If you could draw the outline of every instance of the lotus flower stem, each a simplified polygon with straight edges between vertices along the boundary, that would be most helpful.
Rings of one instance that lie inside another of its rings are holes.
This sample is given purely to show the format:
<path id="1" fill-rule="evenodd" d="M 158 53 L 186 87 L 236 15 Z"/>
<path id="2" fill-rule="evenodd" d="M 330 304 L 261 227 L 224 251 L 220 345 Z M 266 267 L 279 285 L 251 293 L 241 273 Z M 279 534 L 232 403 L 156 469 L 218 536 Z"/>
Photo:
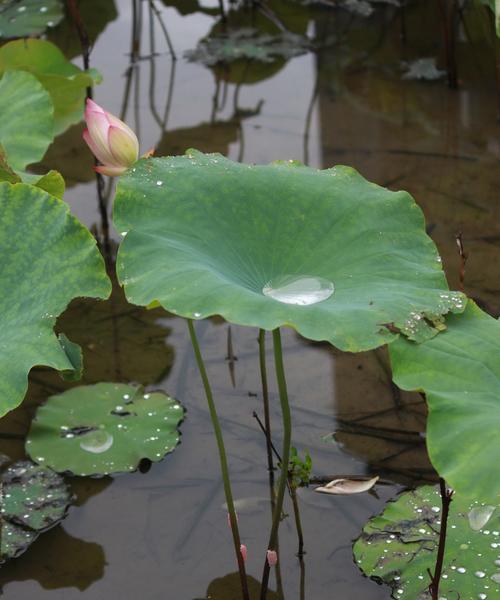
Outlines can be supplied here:
<path id="1" fill-rule="evenodd" d="M 271 430 L 269 405 L 268 384 L 267 378 L 266 357 L 265 353 L 266 351 L 265 330 L 261 329 L 259 331 L 259 358 L 263 400 L 264 412 L 265 430 L 267 454 L 268 468 L 269 472 L 273 474 L 274 466 L 272 455 L 272 449 Z"/>
<path id="2" fill-rule="evenodd" d="M 432 600 L 438 600 L 439 596 L 439 588 L 443 565 L 446 540 L 449 509 L 452 500 L 453 490 L 447 488 L 445 480 L 441 477 L 439 481 L 442 505 L 441 522 L 438 549 L 434 573 L 433 575 L 428 569 L 428 573 L 431 579 L 429 590 Z"/>
<path id="3" fill-rule="evenodd" d="M 240 575 L 243 600 L 249 600 L 249 595 L 244 560 L 241 550 L 241 544 L 236 513 L 231 488 L 228 465 L 221 427 L 218 417 L 211 388 L 206 370 L 201 353 L 193 322 L 191 319 L 187 319 L 190 336 L 198 368 L 203 384 L 218 448 L 224 489 L 227 506 L 237 561 Z"/>
<path id="4" fill-rule="evenodd" d="M 276 374 L 277 378 L 283 423 L 283 445 L 281 465 L 281 470 L 272 523 L 271 531 L 268 544 L 268 551 L 276 552 L 277 548 L 278 530 L 282 512 L 285 491 L 288 480 L 288 472 L 290 456 L 291 436 L 291 418 L 283 361 L 281 338 L 279 327 L 273 331 L 273 342 Z M 260 600 L 266 600 L 269 579 L 270 567 L 266 556 L 264 564 L 261 587 Z"/>

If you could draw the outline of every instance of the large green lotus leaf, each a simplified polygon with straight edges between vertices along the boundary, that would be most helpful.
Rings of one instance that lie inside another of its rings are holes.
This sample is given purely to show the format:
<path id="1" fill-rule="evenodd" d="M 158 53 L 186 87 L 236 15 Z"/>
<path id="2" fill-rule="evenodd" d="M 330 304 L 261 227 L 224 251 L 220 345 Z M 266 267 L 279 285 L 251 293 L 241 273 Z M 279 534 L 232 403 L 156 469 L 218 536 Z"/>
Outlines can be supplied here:
<path id="1" fill-rule="evenodd" d="M 8 468 L 0 478 L 1 488 L 0 531 L 0 563 L 10 558 L 14 558 L 26 550 L 29 545 L 37 538 L 39 534 L 54 526 L 64 518 L 71 499 L 71 494 L 62 477 L 50 469 L 43 466 L 36 465 L 29 461 L 19 461 Z"/>
<path id="2" fill-rule="evenodd" d="M 119 232 L 126 233 L 118 254 L 118 275 L 131 302 L 147 306 L 156 301 L 169 311 L 185 317 L 198 319 L 218 314 L 231 322 L 270 330 L 285 324 L 293 327 L 306 338 L 329 341 L 342 350 L 359 351 L 373 348 L 392 340 L 398 328 L 409 337 L 420 340 L 438 333 L 442 313 L 463 310 L 465 301 L 461 294 L 449 292 L 434 243 L 425 234 L 423 215 L 407 192 L 392 192 L 368 182 L 353 169 L 341 166 L 322 171 L 283 163 L 259 166 L 235 163 L 219 155 L 191 151 L 185 156 L 141 160 L 119 180 L 114 210 L 114 222 Z"/>
<path id="3" fill-rule="evenodd" d="M 38 410 L 27 439 L 26 450 L 33 459 L 46 465 L 59 472 L 70 472 L 77 475 L 105 475 L 111 473 L 133 471 L 144 458 L 157 462 L 176 447 L 180 438 L 178 427 L 184 416 L 184 411 L 177 401 L 162 392 L 144 393 L 143 389 L 124 384 L 101 383 L 89 386 L 80 386 L 51 397 Z"/>
<path id="4" fill-rule="evenodd" d="M 431 598 L 427 590 L 430 583 L 429 571 L 434 573 L 441 520 L 441 500 L 438 487 L 426 486 L 405 493 L 388 503 L 383 513 L 371 519 L 354 545 L 354 555 L 358 565 L 366 575 L 392 587 L 392 598 L 404 600 L 427 600 Z M 439 592 L 440 599 L 448 598 L 477 599 L 492 599 L 500 597 L 500 510 L 498 505 L 485 505 L 462 497 L 457 493 L 453 497 L 450 507 L 444 560 Z"/>
<path id="5" fill-rule="evenodd" d="M 30 72 L 37 78 L 50 94 L 54 107 L 54 131 L 56 135 L 64 131 L 72 124 L 79 122 L 83 116 L 86 93 L 86 88 L 100 82 L 99 74 L 93 69 L 86 72 L 82 71 L 66 59 L 61 51 L 54 45 L 47 41 L 38 39 L 24 39 L 10 42 L 0 48 L 0 74 L 7 70 L 21 70 Z"/>
<path id="6" fill-rule="evenodd" d="M 461 494 L 491 502 L 498 502 L 500 498 L 500 480 L 494 456 L 500 456 L 500 322 L 481 310 L 470 300 L 463 315 L 451 315 L 447 321 L 448 329 L 435 338 L 420 345 L 400 339 L 390 346 L 390 351 L 394 382 L 405 390 L 421 389 L 425 392 L 429 409 L 427 428 L 427 447 L 432 462 L 442 477 Z"/>
<path id="7" fill-rule="evenodd" d="M 63 18 L 64 14 L 61 0 L 2 0 L 0 3 L 0 38 L 13 38 L 34 35 L 42 33 L 48 28 L 57 25 Z"/>
<path id="8" fill-rule="evenodd" d="M 24 170 L 28 164 L 41 160 L 54 136 L 54 107 L 49 94 L 36 77 L 25 71 L 5 71 L 0 81 L 0 113 L 2 117 L 0 121 L 0 142 L 5 152 L 7 164 L 14 170 Z"/>
<path id="9" fill-rule="evenodd" d="M 10 184 L 4 181 L 0 186 L 0 325 L 2 332 L 0 344 L 0 416 L 19 405 L 26 391 L 28 374 L 33 365 L 46 365 L 62 371 L 73 370 L 73 364 L 53 332 L 55 320 L 73 298 L 83 296 L 104 298 L 110 293 L 110 283 L 105 271 L 104 262 L 91 235 L 85 227 L 70 214 L 68 205 L 37 188 L 26 184 Z"/>

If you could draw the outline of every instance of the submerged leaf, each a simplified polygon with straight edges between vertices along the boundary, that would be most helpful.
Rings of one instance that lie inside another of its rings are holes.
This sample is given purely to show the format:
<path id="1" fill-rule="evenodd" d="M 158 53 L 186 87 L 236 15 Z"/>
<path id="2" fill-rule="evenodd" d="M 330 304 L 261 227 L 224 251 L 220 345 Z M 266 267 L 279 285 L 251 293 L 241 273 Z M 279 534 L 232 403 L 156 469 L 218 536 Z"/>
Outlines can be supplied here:
<path id="1" fill-rule="evenodd" d="M 29 545 L 37 538 L 39 534 L 54 526 L 64 518 L 71 499 L 71 494 L 63 479 L 53 471 L 43 466 L 36 465 L 28 461 L 19 461 L 8 468 L 0 477 L 1 489 L 0 530 L 0 563 L 10 558 L 14 558 L 26 550 Z"/>
<path id="2" fill-rule="evenodd" d="M 332 480 L 324 486 L 317 487 L 314 491 L 322 493 L 337 495 L 348 495 L 360 493 L 368 491 L 375 485 L 380 476 L 376 476 L 370 479 L 341 478 Z"/>
<path id="3" fill-rule="evenodd" d="M 360 538 L 354 543 L 354 554 L 356 562 L 366 575 L 392 587 L 392 598 L 404 600 L 430 600 L 428 590 L 430 579 L 427 571 L 434 572 L 441 522 L 441 499 L 438 487 L 426 486 L 405 493 L 388 503 L 383 513 L 371 519 L 364 528 Z M 500 544 L 500 514 L 494 515 L 487 523 L 488 529 L 475 530 L 470 526 L 468 516 L 470 510 L 485 508 L 481 504 L 454 493 L 450 508 L 442 576 L 439 590 L 441 598 L 491 599 L 500 597 L 500 563 L 498 559 Z"/>
<path id="4" fill-rule="evenodd" d="M 98 475 L 135 470 L 142 458 L 158 462 L 168 453 L 174 450 L 180 439 L 178 427 L 184 416 L 184 411 L 178 402 L 162 392 L 144 393 L 142 389 L 124 384 L 101 383 L 93 385 L 76 387 L 56 396 L 52 396 L 38 410 L 27 439 L 26 450 L 31 457 L 59 472 L 70 472 L 76 475 Z"/>
<path id="5" fill-rule="evenodd" d="M 34 365 L 46 365 L 62 371 L 73 370 L 74 367 L 53 331 L 56 318 L 73 298 L 82 296 L 105 297 L 109 292 L 110 285 L 104 267 L 104 262 L 91 235 L 86 228 L 69 213 L 69 208 L 65 203 L 30 185 L 2 182 L 0 186 L 0 307 L 0 325 L 2 332 L 0 343 L 0 417 L 21 403 L 27 387 L 27 375 Z"/>
<path id="6" fill-rule="evenodd" d="M 397 336 L 386 325 L 392 322 L 395 331 L 419 340 L 438 334 L 433 324 L 449 311 L 461 312 L 466 302 L 462 294 L 448 291 L 436 248 L 425 232 L 422 213 L 406 192 L 392 192 L 368 182 L 353 169 L 341 166 L 322 171 L 302 166 L 279 164 L 255 166 L 236 163 L 219 156 L 190 151 L 187 156 L 142 159 L 120 179 L 114 206 L 114 223 L 119 232 L 128 232 L 118 251 L 117 272 L 131 303 L 146 306 L 157 300 L 166 310 L 185 317 L 199 319 L 218 314 L 233 323 L 271 330 L 283 325 L 294 327 L 301 335 L 313 340 L 326 340 L 341 349 L 351 351 L 367 350 L 392 341 Z"/>
<path id="7" fill-rule="evenodd" d="M 451 315 L 447 320 L 447 330 L 433 339 L 421 344 L 415 344 L 401 338 L 389 346 L 394 382 L 404 390 L 421 390 L 425 391 L 429 412 L 427 427 L 427 447 L 431 461 L 441 476 L 460 494 L 494 504 L 500 500 L 500 480 L 494 458 L 500 454 L 500 323 L 481 310 L 470 300 L 463 315 Z"/>

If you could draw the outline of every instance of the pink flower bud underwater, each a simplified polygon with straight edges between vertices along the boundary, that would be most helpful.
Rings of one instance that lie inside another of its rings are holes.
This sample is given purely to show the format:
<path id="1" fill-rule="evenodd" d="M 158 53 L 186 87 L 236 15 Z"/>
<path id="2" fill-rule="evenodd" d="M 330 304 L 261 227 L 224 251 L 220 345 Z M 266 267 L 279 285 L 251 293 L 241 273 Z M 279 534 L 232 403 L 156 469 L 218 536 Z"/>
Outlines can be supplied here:
<path id="1" fill-rule="evenodd" d="M 244 562 L 245 561 L 247 560 L 247 547 L 243 544 L 241 544 L 240 547 L 240 552 Z"/>
<path id="2" fill-rule="evenodd" d="M 85 120 L 88 128 L 83 133 L 83 137 L 92 152 L 101 164 L 94 169 L 103 175 L 118 176 L 125 172 L 131 165 L 137 161 L 139 153 L 139 144 L 135 133 L 123 122 L 113 115 L 105 111 L 91 99 L 87 99 L 85 114 Z"/>
<path id="3" fill-rule="evenodd" d="M 267 550 L 267 561 L 269 566 L 272 567 L 276 565 L 278 561 L 278 556 L 276 551 L 272 550 Z"/>

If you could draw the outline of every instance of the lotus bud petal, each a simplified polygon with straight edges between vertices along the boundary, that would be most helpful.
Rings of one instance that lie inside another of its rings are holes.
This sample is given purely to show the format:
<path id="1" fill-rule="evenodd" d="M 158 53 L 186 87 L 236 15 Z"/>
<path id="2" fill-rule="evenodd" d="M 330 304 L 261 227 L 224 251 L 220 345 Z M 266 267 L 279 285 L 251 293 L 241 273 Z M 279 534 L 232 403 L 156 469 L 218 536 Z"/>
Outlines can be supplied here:
<path id="1" fill-rule="evenodd" d="M 247 549 L 246 545 L 242 544 L 240 546 L 240 552 L 244 562 L 245 561 L 247 560 Z"/>
<path id="2" fill-rule="evenodd" d="M 84 131 L 83 136 L 85 141 L 94 155 L 102 164 L 95 168 L 97 172 L 111 176 L 118 176 L 125 172 L 131 165 L 137 161 L 139 154 L 139 146 L 137 138 L 133 131 L 121 120 L 106 111 L 91 99 L 87 99 L 85 114 L 85 120 L 88 128 Z"/>
<path id="3" fill-rule="evenodd" d="M 272 567 L 276 565 L 278 561 L 278 556 L 276 551 L 272 550 L 267 550 L 267 560 L 269 567 Z"/>

